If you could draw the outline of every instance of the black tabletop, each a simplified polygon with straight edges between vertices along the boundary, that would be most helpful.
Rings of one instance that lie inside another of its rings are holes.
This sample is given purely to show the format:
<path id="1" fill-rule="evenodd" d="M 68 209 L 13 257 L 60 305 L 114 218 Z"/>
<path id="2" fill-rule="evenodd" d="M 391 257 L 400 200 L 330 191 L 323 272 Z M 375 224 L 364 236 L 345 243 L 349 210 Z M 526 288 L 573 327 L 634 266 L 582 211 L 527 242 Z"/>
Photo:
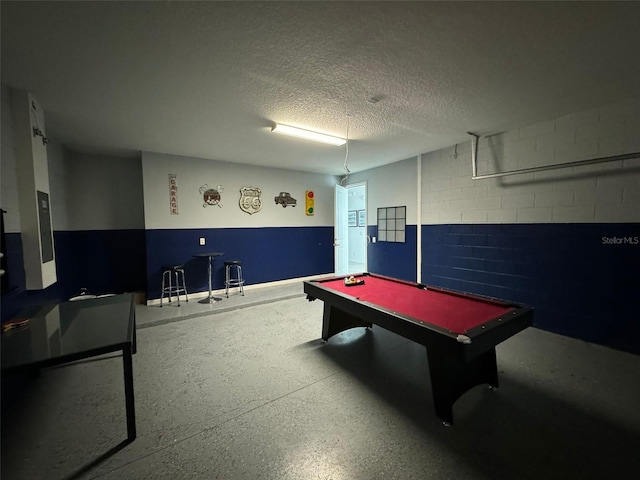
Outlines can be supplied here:
<path id="1" fill-rule="evenodd" d="M 122 294 L 79 301 L 71 301 L 41 307 L 24 318 L 29 318 L 28 327 L 3 334 L 1 342 L 2 371 L 28 366 L 40 365 L 44 366 L 57 364 L 76 359 L 122 349 L 122 346 L 133 341 L 135 317 L 133 293 Z"/>
<path id="2" fill-rule="evenodd" d="M 195 257 L 213 257 L 220 256 L 224 255 L 224 252 L 206 252 L 202 253 L 198 253 L 192 255 Z"/>

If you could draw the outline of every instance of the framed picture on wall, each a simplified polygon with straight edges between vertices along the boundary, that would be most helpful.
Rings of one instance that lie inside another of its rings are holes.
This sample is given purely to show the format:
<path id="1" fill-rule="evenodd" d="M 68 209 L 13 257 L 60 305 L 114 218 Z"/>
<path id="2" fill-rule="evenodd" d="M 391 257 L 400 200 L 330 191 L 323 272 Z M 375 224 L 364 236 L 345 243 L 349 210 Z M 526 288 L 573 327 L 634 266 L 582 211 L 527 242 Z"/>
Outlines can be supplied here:
<path id="1" fill-rule="evenodd" d="M 357 211 L 358 221 L 358 226 L 361 227 L 366 227 L 367 223 L 366 210 L 362 209 L 364 210 L 359 210 Z"/>
<path id="2" fill-rule="evenodd" d="M 357 211 L 355 210 L 351 210 L 353 211 L 348 211 L 348 226 L 351 227 L 356 227 L 357 225 Z"/>

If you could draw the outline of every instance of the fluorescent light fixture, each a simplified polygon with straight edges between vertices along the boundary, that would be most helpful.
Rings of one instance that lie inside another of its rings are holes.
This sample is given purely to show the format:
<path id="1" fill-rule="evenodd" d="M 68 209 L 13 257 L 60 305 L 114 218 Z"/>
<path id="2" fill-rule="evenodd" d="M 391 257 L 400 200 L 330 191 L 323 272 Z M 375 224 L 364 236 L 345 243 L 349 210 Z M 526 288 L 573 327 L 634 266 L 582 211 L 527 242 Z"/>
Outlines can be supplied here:
<path id="1" fill-rule="evenodd" d="M 345 144 L 346 140 L 341 138 L 328 135 L 281 124 L 275 124 L 272 130 L 272 132 L 298 137 L 314 141 L 340 146 Z"/>

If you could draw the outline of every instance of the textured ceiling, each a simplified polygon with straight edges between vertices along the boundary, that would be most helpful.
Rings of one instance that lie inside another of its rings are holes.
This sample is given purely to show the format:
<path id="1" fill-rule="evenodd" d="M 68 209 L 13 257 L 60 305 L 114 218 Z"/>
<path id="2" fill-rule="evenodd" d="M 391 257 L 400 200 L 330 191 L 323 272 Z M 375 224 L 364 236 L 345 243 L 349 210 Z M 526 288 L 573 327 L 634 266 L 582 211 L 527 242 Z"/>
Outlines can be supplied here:
<path id="1" fill-rule="evenodd" d="M 469 140 L 468 131 L 488 134 L 639 95 L 640 77 L 640 2 L 495 2 L 28 2 L 2 1 L 2 83 L 32 92 L 45 110 L 48 135 L 77 151 L 127 154 L 143 150 L 341 175 L 347 149 L 271 134 L 270 127 L 278 122 L 349 137 L 348 168 L 355 172 Z"/>

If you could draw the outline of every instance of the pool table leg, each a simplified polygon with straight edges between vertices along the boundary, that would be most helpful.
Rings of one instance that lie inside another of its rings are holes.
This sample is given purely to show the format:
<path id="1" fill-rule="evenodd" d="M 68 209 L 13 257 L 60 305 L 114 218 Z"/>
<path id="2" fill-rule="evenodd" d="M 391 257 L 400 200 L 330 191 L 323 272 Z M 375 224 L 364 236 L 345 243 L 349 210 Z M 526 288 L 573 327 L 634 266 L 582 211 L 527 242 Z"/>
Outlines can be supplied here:
<path id="1" fill-rule="evenodd" d="M 494 387 L 498 388 L 498 377 L 495 347 L 490 349 L 470 360 L 466 360 L 462 355 L 450 354 L 435 349 L 431 350 L 427 348 L 432 390 L 436 415 L 448 424 L 453 424 L 453 415 L 452 408 L 455 401 L 463 394 L 474 386 L 486 383 Z"/>
<path id="2" fill-rule="evenodd" d="M 322 334 L 322 339 L 326 342 L 328 338 L 336 334 L 351 328 L 358 327 L 372 327 L 372 323 L 364 321 L 357 317 L 343 311 L 325 302 L 324 303 L 324 308 Z"/>

